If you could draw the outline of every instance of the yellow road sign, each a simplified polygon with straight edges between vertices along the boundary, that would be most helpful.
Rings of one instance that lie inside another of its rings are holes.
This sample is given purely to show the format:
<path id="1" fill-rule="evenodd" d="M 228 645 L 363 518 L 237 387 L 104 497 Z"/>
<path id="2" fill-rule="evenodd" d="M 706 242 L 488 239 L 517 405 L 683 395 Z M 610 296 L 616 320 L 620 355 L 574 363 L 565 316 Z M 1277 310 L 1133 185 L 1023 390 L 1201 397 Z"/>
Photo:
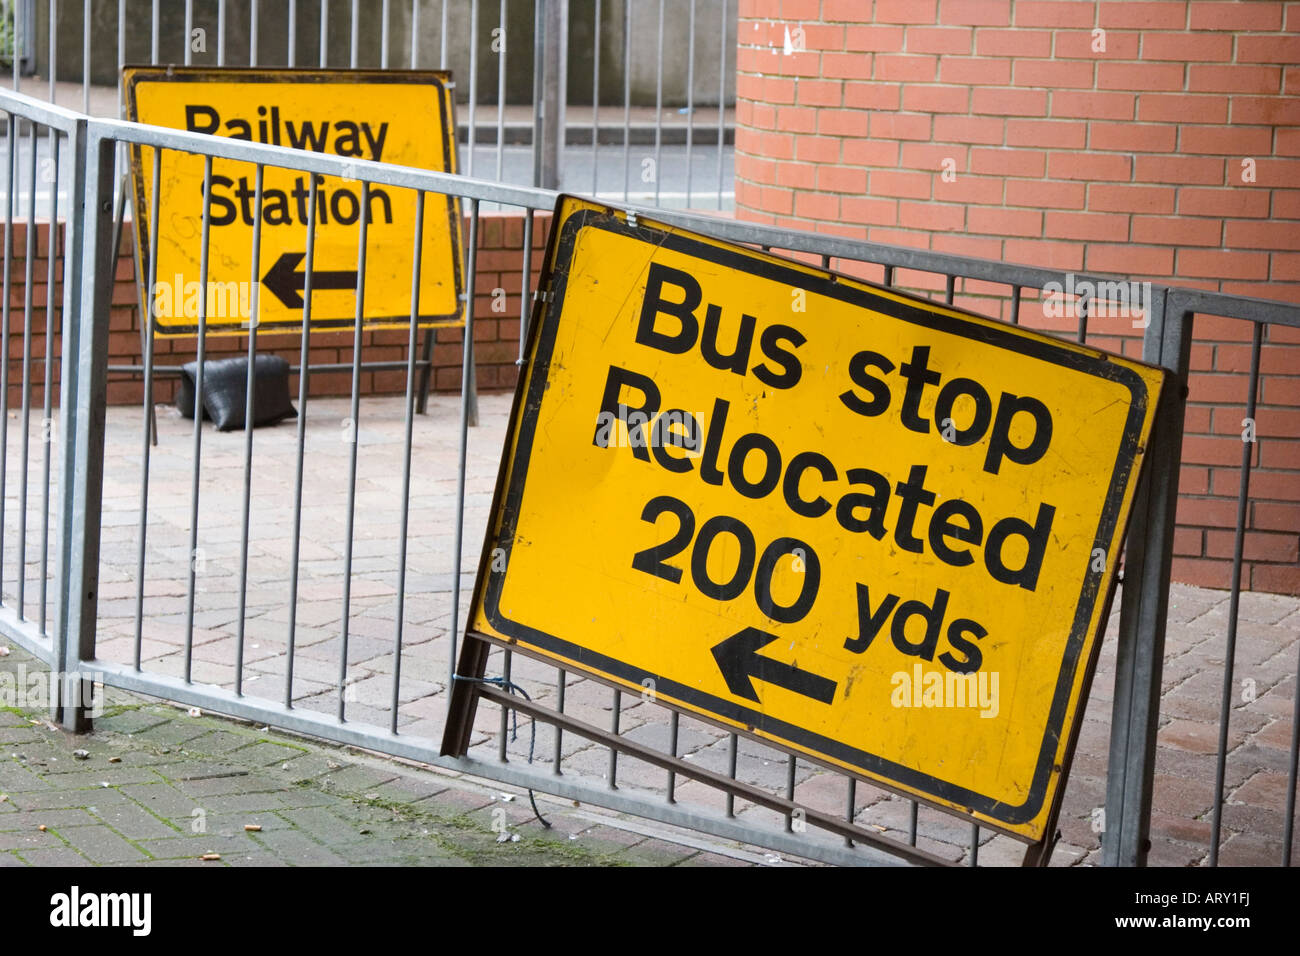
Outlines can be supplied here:
<path id="1" fill-rule="evenodd" d="M 416 200 L 411 190 L 317 175 L 315 204 L 310 203 L 311 173 L 266 166 L 264 170 L 260 257 L 253 268 L 253 229 L 257 218 L 255 165 L 222 159 L 213 160 L 207 285 L 199 273 L 204 181 L 204 157 L 165 149 L 160 172 L 157 282 L 147 300 L 158 335 L 191 335 L 198 331 L 200 309 L 205 306 L 207 334 L 240 334 L 254 321 L 261 332 L 301 329 L 308 222 L 316 220 L 310 320 L 313 329 L 351 329 L 355 323 L 359 236 L 363 202 L 368 223 L 363 326 L 376 329 L 410 327 Z M 129 119 L 154 125 L 431 170 L 455 172 L 455 127 L 449 74 L 433 72 L 126 67 L 123 72 Z M 463 325 L 461 219 L 458 200 L 431 193 L 426 199 L 418 307 L 421 328 Z M 154 150 L 137 146 L 132 157 L 139 263 L 147 263 Z"/>
<path id="2" fill-rule="evenodd" d="M 471 631 L 815 757 L 1030 840 L 1041 839 L 1083 700 L 1164 372 L 1111 355 L 751 250 L 568 198 L 555 214 L 543 305 L 537 312 L 471 615 Z"/>

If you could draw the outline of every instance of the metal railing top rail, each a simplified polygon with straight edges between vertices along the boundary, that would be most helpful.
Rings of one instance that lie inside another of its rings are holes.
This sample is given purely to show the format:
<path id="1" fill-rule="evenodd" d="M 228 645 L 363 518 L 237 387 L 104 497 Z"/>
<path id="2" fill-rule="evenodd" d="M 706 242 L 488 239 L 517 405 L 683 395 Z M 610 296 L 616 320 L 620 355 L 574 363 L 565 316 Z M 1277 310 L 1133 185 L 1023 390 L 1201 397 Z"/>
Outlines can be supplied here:
<path id="1" fill-rule="evenodd" d="M 20 93 L 0 88 L 0 110 L 67 133 L 72 132 L 79 123 L 86 122 L 89 118 L 86 114 L 55 105 L 49 102 Z"/>
<path id="2" fill-rule="evenodd" d="M 1113 275 L 1026 265 L 898 246 L 809 231 L 792 231 L 783 227 L 645 206 L 630 206 L 637 214 L 689 228 L 705 225 L 715 237 L 743 243 L 904 268 L 1027 288 L 1039 288 L 1072 275 L 1076 281 L 1108 282 L 1127 282 L 1131 280 Z"/>
<path id="3" fill-rule="evenodd" d="M 363 179 L 368 182 L 536 209 L 553 210 L 558 193 L 532 187 L 508 185 L 461 175 L 272 145 L 118 120 L 90 119 L 90 135 L 95 138 L 186 152 L 195 154 L 344 178 Z"/>
<path id="4" fill-rule="evenodd" d="M 896 246 L 806 231 L 791 231 L 784 228 L 726 218 L 644 206 L 631 206 L 638 214 L 690 228 L 705 226 L 711 235 L 737 242 L 911 269 L 1028 288 L 1042 288 L 1051 283 L 1063 283 L 1067 276 L 1073 276 L 1076 286 L 1081 282 L 1102 283 L 1131 282 L 1127 278 L 1102 273 L 1054 269 Z M 1153 290 L 1167 290 L 1178 295 L 1178 305 L 1192 312 L 1300 327 L 1300 304 L 1153 282 Z"/>
<path id="5" fill-rule="evenodd" d="M 1198 314 L 1232 318 L 1267 324 L 1277 324 L 1300 328 L 1300 304 L 1177 286 L 1169 286 L 1170 297 L 1167 307 Z"/>

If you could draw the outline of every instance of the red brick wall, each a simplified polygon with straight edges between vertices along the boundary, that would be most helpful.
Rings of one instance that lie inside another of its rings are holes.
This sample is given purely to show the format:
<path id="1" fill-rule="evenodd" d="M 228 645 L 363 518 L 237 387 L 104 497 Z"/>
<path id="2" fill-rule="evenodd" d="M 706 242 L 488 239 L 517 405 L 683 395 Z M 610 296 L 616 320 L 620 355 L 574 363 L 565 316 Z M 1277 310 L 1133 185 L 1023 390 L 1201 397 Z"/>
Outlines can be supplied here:
<path id="1" fill-rule="evenodd" d="M 1088 270 L 1300 303 L 1300 2 L 1091 2 L 1060 0 L 739 0 L 735 202 L 742 218 L 880 242 L 1070 270 Z M 1196 325 L 1176 548 L 1175 578 L 1208 586 L 1228 587 L 1252 334 L 1248 323 L 1204 317 Z M 1256 589 L 1300 594 L 1300 333 L 1274 326 L 1265 336 L 1242 585 Z M 961 282 L 956 301 L 983 313 L 1009 317 L 1003 289 Z M 1130 322 L 1099 328 L 1101 346 L 1141 354 Z M 1021 317 L 1026 324 L 1069 331 L 1075 320 L 1048 320 L 1034 295 L 1026 295 Z M 927 291 L 943 287 L 932 278 L 900 276 L 898 281 Z"/>

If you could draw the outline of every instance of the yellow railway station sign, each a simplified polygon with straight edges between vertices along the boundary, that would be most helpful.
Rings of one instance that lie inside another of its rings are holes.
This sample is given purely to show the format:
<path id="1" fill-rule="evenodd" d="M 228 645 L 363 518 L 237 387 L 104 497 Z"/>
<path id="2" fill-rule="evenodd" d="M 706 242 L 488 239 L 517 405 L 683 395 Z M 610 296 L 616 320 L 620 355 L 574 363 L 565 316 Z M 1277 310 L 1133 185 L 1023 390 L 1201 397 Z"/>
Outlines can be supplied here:
<path id="1" fill-rule="evenodd" d="M 255 323 L 260 332 L 302 329 L 309 223 L 315 223 L 310 320 L 312 329 L 350 330 L 356 321 L 360 227 L 363 211 L 368 225 L 362 320 L 365 329 L 410 327 L 417 200 L 412 190 L 264 165 L 260 256 L 253 268 L 253 231 L 258 218 L 255 164 L 218 158 L 212 162 L 207 283 L 200 274 L 205 162 L 202 155 L 164 149 L 160 172 L 156 284 L 146 297 L 157 335 L 192 335 L 198 332 L 200 309 L 205 308 L 207 334 L 240 334 Z M 153 125 L 442 172 L 456 172 L 455 121 L 448 73 L 405 71 L 128 67 L 123 69 L 128 119 Z M 417 320 L 421 329 L 463 325 L 463 276 L 460 208 L 456 198 L 430 193 L 425 202 Z M 148 269 L 154 149 L 138 145 L 132 153 L 139 268 Z"/>
<path id="2" fill-rule="evenodd" d="M 769 741 L 1033 842 L 1042 838 L 1082 714 L 1125 529 L 1164 376 L 1162 370 L 802 264 L 568 197 L 557 208 L 542 286 L 471 612 L 470 632 Z"/>

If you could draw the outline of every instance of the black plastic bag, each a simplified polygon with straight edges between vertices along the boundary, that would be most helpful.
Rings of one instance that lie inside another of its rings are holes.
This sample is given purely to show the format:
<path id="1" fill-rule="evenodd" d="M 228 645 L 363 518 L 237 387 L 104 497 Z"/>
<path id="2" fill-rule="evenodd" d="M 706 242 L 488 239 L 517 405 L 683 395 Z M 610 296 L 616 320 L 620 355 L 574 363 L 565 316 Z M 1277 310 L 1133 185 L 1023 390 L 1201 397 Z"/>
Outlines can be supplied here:
<path id="1" fill-rule="evenodd" d="M 203 418 L 213 420 L 220 432 L 244 428 L 248 363 L 247 357 L 235 357 L 204 362 L 203 389 Z M 254 427 L 260 427 L 298 416 L 289 398 L 289 363 L 282 357 L 271 355 L 256 355 L 254 377 Z M 195 382 L 198 364 L 196 360 L 182 366 L 181 384 L 176 396 L 176 405 L 184 417 L 193 419 Z"/>

